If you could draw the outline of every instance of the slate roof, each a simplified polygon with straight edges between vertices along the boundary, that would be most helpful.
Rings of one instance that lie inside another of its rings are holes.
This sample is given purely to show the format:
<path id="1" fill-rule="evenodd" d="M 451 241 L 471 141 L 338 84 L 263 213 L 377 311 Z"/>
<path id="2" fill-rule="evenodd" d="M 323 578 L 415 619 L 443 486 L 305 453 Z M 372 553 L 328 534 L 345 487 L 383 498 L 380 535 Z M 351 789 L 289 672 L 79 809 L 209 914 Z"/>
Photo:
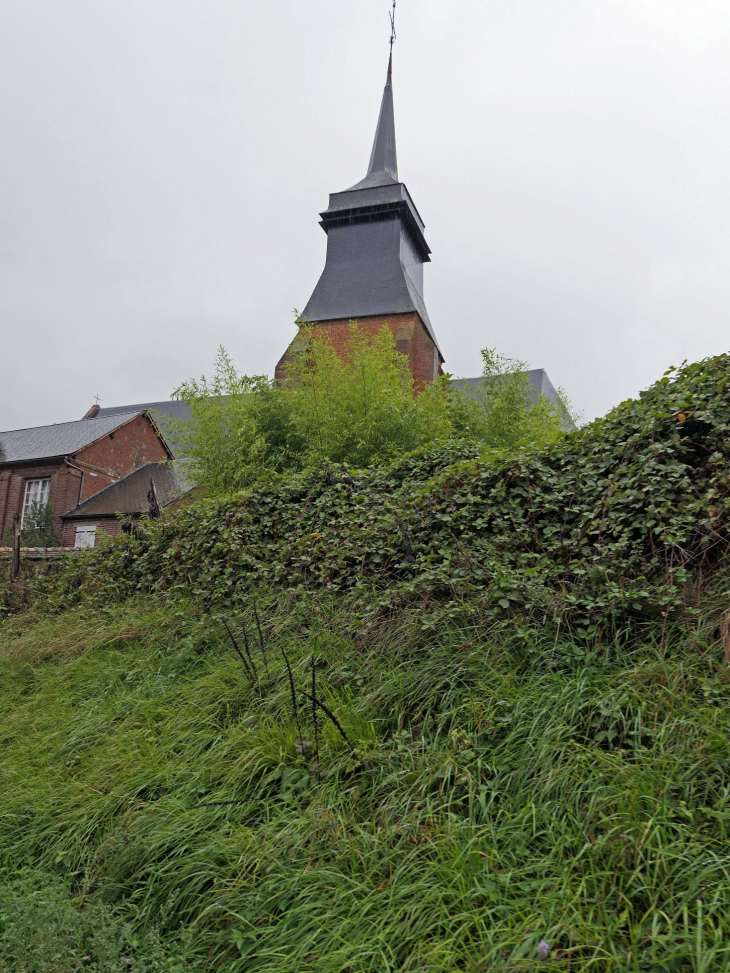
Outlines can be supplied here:
<path id="1" fill-rule="evenodd" d="M 0 464 L 57 458 L 72 455 L 82 448 L 102 438 L 132 419 L 142 411 L 128 407 L 129 411 L 91 420 L 82 420 L 10 431 L 0 432 Z"/>
<path id="2" fill-rule="evenodd" d="M 167 424 L 167 419 L 187 419 L 191 413 L 190 407 L 184 401 L 172 400 L 161 401 L 101 408 L 94 421 L 131 411 L 149 411 L 158 429 L 174 456 L 179 453 L 179 444 L 175 443 L 168 435 Z"/>
<path id="3" fill-rule="evenodd" d="M 558 404 L 557 392 L 544 369 L 533 369 L 526 372 L 532 386 L 531 393 L 532 401 L 536 402 L 540 395 L 545 395 L 551 402 Z M 451 386 L 464 392 L 468 395 L 476 396 L 481 389 L 489 380 L 483 376 L 473 378 L 455 379 L 450 382 Z"/>
<path id="4" fill-rule="evenodd" d="M 162 401 L 112 407 L 101 407 L 95 420 L 129 412 L 136 412 L 147 411 L 159 413 L 163 416 L 169 416 L 176 419 L 189 417 L 190 409 L 186 402 L 175 400 Z"/>
<path id="5" fill-rule="evenodd" d="M 170 463 L 163 462 L 147 464 L 98 492 L 78 506 L 61 515 L 64 520 L 90 519 L 102 517 L 113 517 L 118 513 L 134 515 L 148 510 L 147 494 L 150 489 L 150 480 L 153 479 L 160 504 L 164 507 L 185 494 L 192 488 L 192 483 L 186 478 L 184 469 L 180 463 Z"/>
<path id="6" fill-rule="evenodd" d="M 531 386 L 531 399 L 534 404 L 538 399 L 542 394 L 555 405 L 559 405 L 559 398 L 556 390 L 544 369 L 532 369 L 524 373 L 528 376 Z M 452 387 L 462 391 L 470 397 L 477 397 L 484 387 L 488 385 L 489 379 L 482 376 L 474 378 L 456 379 L 450 381 Z M 563 413 L 562 423 L 564 431 L 569 432 L 576 428 L 573 422 L 566 413 Z"/>

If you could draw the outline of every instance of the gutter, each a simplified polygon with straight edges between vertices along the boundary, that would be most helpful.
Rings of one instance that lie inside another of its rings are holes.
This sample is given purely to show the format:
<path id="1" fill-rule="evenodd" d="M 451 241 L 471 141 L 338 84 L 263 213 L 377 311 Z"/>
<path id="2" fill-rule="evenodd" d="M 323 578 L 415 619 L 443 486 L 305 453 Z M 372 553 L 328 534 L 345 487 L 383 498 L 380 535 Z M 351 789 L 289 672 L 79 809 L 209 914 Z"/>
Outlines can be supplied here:
<path id="1" fill-rule="evenodd" d="M 80 506 L 82 497 L 85 474 L 84 470 L 70 462 L 65 456 L 64 459 L 64 463 L 71 468 L 81 473 L 81 478 L 80 482 L 79 493 L 77 503 L 77 507 Z"/>

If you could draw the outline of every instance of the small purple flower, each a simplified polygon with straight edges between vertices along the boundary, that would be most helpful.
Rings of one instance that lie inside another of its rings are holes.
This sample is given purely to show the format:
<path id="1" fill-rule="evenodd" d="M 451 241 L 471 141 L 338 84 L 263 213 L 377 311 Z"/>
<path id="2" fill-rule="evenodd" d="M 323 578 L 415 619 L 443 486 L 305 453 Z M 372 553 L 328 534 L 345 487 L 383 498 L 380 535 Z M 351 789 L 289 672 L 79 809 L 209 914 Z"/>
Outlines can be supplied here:
<path id="1" fill-rule="evenodd" d="M 544 940 L 546 939 L 541 939 L 537 947 L 538 952 L 541 958 L 546 959 L 550 956 L 550 948 L 549 944 Z"/>

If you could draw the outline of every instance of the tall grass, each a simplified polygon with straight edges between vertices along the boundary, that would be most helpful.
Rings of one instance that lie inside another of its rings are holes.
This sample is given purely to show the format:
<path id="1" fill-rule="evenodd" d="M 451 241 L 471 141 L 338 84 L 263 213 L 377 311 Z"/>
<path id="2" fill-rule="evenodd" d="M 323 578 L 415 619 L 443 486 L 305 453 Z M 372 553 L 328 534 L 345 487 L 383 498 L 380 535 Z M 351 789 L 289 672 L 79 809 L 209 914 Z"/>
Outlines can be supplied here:
<path id="1" fill-rule="evenodd" d="M 31 965 L 19 953 L 18 922 L 29 899 L 47 901 L 48 941 L 77 916 L 88 969 L 112 969 L 92 933 L 117 923 L 127 968 L 247 971 L 342 973 L 479 970 L 714 971 L 730 969 L 730 763 L 728 753 L 730 679 L 721 652 L 698 622 L 690 635 L 648 629 L 644 639 L 589 647 L 548 630 L 538 637 L 446 621 L 428 627 L 414 611 L 368 629 L 352 617 L 349 606 L 322 598 L 303 604 L 273 602 L 260 614 L 269 672 L 261 659 L 254 614 L 225 619 L 238 641 L 245 623 L 257 676 L 248 675 L 222 623 L 190 605 L 139 600 L 105 612 L 72 611 L 51 622 L 17 616 L 0 624 L 0 848 L 4 889 L 0 901 L 0 970 L 42 973 L 55 969 L 39 950 Z M 315 662 L 317 695 L 342 725 L 357 754 L 320 709 L 316 757 L 309 695 Z M 302 727 L 297 732 L 282 648 L 291 662 Z M 537 952 L 540 939 L 551 947 L 547 961 Z"/>

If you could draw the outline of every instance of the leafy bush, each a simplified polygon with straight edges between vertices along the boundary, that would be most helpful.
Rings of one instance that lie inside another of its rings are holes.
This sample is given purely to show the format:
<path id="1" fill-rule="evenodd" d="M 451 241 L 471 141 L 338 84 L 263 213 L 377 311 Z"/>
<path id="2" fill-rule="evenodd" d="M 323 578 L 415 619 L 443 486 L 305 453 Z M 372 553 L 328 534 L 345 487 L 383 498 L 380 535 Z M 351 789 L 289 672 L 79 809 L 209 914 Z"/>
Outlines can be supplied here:
<path id="1" fill-rule="evenodd" d="M 58 546 L 60 542 L 55 525 L 53 505 L 49 503 L 42 504 L 37 501 L 33 501 L 25 513 L 21 540 L 24 546 L 33 547 L 47 547 Z"/>
<path id="2" fill-rule="evenodd" d="M 296 471 L 328 461 L 362 467 L 379 465 L 428 443 L 455 438 L 496 447 L 555 441 L 561 434 L 567 413 L 564 406 L 556 407 L 543 397 L 533 404 L 528 376 L 518 373 L 523 364 L 502 358 L 490 351 L 484 352 L 486 391 L 474 399 L 450 388 L 448 378 L 441 378 L 416 395 L 406 358 L 397 352 L 392 332 L 386 327 L 370 339 L 352 322 L 348 358 L 339 357 L 333 345 L 315 329 L 301 326 L 287 370 L 287 381 L 279 385 L 263 376 L 239 375 L 224 349 L 219 350 L 213 378 L 185 381 L 174 394 L 191 405 L 192 419 L 171 423 L 167 431 L 178 441 L 196 482 L 220 494 L 256 483 L 264 474 Z"/>
<path id="3" fill-rule="evenodd" d="M 509 623 L 514 613 L 526 612 L 538 619 L 558 616 L 595 639 L 602 629 L 616 630 L 632 619 L 654 619 L 666 623 L 683 607 L 695 582 L 708 585 L 725 564 L 730 534 L 730 355 L 682 368 L 602 419 L 544 449 L 528 448 L 489 456 L 472 443 L 436 444 L 366 472 L 330 465 L 278 478 L 232 497 L 203 501 L 74 562 L 50 580 L 60 603 L 83 598 L 104 600 L 138 590 L 184 590 L 215 604 L 234 605 L 260 584 L 301 591 L 321 588 L 358 591 L 376 604 L 459 600 L 476 590 L 488 609 Z"/>
<path id="4" fill-rule="evenodd" d="M 494 348 L 482 350 L 484 383 L 470 393 L 450 391 L 449 401 L 453 433 L 461 438 L 493 448 L 512 448 L 529 444 L 544 446 L 559 440 L 565 431 L 574 429 L 580 418 L 573 410 L 564 392 L 559 389 L 557 404 L 540 394 L 533 402 L 534 391 L 530 382 L 526 363 L 498 354 Z"/>
<path id="5" fill-rule="evenodd" d="M 50 502 L 44 503 L 34 500 L 25 512 L 21 534 L 21 545 L 25 547 L 53 547 L 61 545 L 56 529 L 53 506 Z M 12 526 L 8 526 L 4 532 L 3 541 L 3 546 L 12 546 Z"/>

